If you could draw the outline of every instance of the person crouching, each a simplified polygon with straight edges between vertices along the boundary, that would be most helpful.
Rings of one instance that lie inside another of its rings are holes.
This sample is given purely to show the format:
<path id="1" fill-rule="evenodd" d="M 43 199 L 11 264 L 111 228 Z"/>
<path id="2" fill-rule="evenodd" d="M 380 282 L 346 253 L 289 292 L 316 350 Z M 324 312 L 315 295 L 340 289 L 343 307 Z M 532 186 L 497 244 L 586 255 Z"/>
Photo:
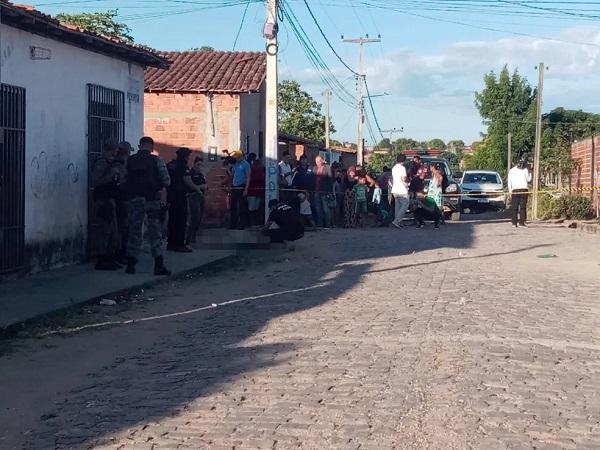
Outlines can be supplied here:
<path id="1" fill-rule="evenodd" d="M 285 203 L 273 198 L 269 203 L 270 214 L 268 220 L 263 229 L 263 234 L 270 237 L 271 243 L 282 243 L 286 241 L 293 242 L 301 239 L 304 235 L 304 226 L 300 216 L 292 207 Z M 276 224 L 279 228 L 271 229 L 273 224 Z"/>

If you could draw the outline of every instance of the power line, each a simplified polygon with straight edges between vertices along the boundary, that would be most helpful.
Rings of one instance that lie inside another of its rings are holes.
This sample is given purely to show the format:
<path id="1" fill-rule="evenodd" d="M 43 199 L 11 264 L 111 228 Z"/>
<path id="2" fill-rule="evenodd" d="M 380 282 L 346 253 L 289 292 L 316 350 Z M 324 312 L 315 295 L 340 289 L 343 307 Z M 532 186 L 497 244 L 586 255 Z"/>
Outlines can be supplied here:
<path id="1" fill-rule="evenodd" d="M 249 7 L 252 0 L 248 0 L 245 7 L 241 21 L 241 22 L 236 35 L 232 49 L 232 51 L 235 51 L 237 43 L 241 33 Z"/>
<path id="2" fill-rule="evenodd" d="M 372 100 L 372 96 L 371 96 L 366 78 L 365 76 L 364 78 L 364 82 L 367 94 L 367 98 L 368 98 L 371 110 L 372 111 L 374 120 L 378 130 L 381 135 L 382 139 L 384 138 L 383 135 L 379 122 L 376 115 Z"/>

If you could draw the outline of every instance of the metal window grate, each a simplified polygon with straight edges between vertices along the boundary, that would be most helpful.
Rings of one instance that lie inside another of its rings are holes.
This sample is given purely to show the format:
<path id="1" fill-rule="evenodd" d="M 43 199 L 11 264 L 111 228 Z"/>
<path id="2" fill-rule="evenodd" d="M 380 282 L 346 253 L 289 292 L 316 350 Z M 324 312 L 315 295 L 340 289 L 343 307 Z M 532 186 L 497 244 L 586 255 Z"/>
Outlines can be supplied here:
<path id="1" fill-rule="evenodd" d="M 24 261 L 24 254 L 25 176 L 25 139 L 26 105 L 25 89 L 0 83 L 0 273 L 15 271 L 23 267 Z"/>
<path id="2" fill-rule="evenodd" d="M 125 96 L 124 92 L 96 85 L 88 84 L 88 179 L 89 181 L 94 162 L 101 155 L 103 144 L 108 140 L 112 139 L 119 142 L 124 139 L 125 129 Z M 93 256 L 92 240 L 95 233 L 96 226 L 93 213 L 94 209 L 92 185 L 88 185 L 88 255 Z"/>

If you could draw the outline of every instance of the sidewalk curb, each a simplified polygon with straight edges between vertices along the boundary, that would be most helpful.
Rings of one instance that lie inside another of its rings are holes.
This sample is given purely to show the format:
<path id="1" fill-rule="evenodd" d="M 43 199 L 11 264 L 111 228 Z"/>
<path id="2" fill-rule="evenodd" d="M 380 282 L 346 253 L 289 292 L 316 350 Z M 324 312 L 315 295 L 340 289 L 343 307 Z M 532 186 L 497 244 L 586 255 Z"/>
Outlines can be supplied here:
<path id="1" fill-rule="evenodd" d="M 240 257 L 249 256 L 243 251 L 236 251 L 231 254 L 194 267 L 176 272 L 169 276 L 163 277 L 158 276 L 151 280 L 138 283 L 125 288 L 104 293 L 69 305 L 58 309 L 37 315 L 27 319 L 13 323 L 4 327 L 0 327 L 0 339 L 15 337 L 19 332 L 42 322 L 46 319 L 51 321 L 53 319 L 87 305 L 98 303 L 102 298 L 112 298 L 120 296 L 130 296 L 140 291 L 176 281 L 186 279 L 200 271 L 216 268 L 223 265 L 233 266 L 240 262 Z M 129 302 L 120 302 L 122 306 Z"/>

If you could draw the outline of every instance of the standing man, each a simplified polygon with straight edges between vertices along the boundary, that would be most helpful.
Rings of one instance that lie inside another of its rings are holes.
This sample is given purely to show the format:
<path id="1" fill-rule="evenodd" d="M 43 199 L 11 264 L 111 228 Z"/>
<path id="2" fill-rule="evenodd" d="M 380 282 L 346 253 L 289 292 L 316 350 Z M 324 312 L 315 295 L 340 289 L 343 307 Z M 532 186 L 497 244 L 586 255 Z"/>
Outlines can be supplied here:
<path id="1" fill-rule="evenodd" d="M 96 229 L 94 237 L 97 256 L 96 270 L 116 270 L 120 267 L 115 261 L 115 254 L 119 246 L 119 235 L 117 221 L 117 201 L 119 194 L 119 186 L 120 172 L 115 160 L 118 147 L 117 143 L 111 140 L 104 143 L 102 155 L 92 164 L 91 183 L 93 188 L 94 206 L 94 214 Z"/>
<path id="2" fill-rule="evenodd" d="M 193 250 L 185 243 L 188 212 L 188 200 L 187 196 L 188 192 L 201 192 L 201 188 L 193 183 L 190 170 L 188 164 L 189 158 L 192 152 L 189 148 L 181 147 L 176 152 L 177 158 L 171 161 L 167 166 L 171 180 L 171 183 L 168 189 L 169 217 L 168 222 L 168 239 L 167 250 L 171 251 L 189 253 Z"/>
<path id="3" fill-rule="evenodd" d="M 251 176 L 251 166 L 244 158 L 243 150 L 237 150 L 229 154 L 236 160 L 232 168 L 232 197 L 231 210 L 230 229 L 244 229 L 248 221 L 248 205 L 247 200 L 249 187 Z"/>
<path id="4" fill-rule="evenodd" d="M 325 161 L 321 156 L 316 156 L 315 161 L 316 165 L 314 169 L 315 179 L 315 193 L 313 198 L 314 210 L 316 217 L 316 223 L 318 227 L 331 227 L 330 199 L 335 199 L 333 191 L 333 180 L 331 172 L 331 168 L 327 165 Z"/>
<path id="5" fill-rule="evenodd" d="M 283 188 L 287 188 L 291 187 L 293 177 L 292 172 L 292 168 L 290 162 L 291 158 L 289 152 L 286 150 L 283 154 L 282 159 L 278 164 L 279 169 L 280 185 Z"/>
<path id="6" fill-rule="evenodd" d="M 248 192 L 248 203 L 250 224 L 251 226 L 264 224 L 264 210 L 265 188 L 266 179 L 265 174 L 265 169 L 255 153 L 250 153 L 248 157 L 248 161 L 251 165 L 251 179 Z"/>
<path id="7" fill-rule="evenodd" d="M 151 252 L 155 261 L 154 274 L 167 276 L 172 273 L 164 266 L 162 249 L 161 202 L 161 191 L 169 187 L 171 180 L 164 161 L 158 157 L 153 155 L 154 145 L 153 139 L 149 137 L 144 137 L 140 139 L 139 152 L 129 157 L 127 164 L 127 184 L 126 188 L 129 200 L 129 228 L 127 253 L 128 259 L 126 273 L 135 274 L 139 255 L 143 240 L 142 230 L 145 217 L 147 225 L 147 236 L 150 242 Z"/>
<path id="8" fill-rule="evenodd" d="M 122 141 L 119 145 L 115 160 L 115 164 L 119 171 L 119 193 L 116 202 L 116 207 L 117 221 L 119 236 L 119 248 L 117 252 L 117 263 L 123 265 L 127 265 L 127 247 L 128 225 L 128 204 L 127 193 L 125 192 L 126 180 L 126 169 L 127 161 L 133 150 L 133 148 L 128 141 Z"/>
<path id="9" fill-rule="evenodd" d="M 526 227 L 528 194 L 528 185 L 531 181 L 532 176 L 529 170 L 527 161 L 524 159 L 520 159 L 514 167 L 509 171 L 508 178 L 508 187 L 511 199 L 512 221 L 512 225 L 515 229 L 519 226 Z"/>
<path id="10" fill-rule="evenodd" d="M 405 166 L 406 156 L 401 154 L 397 156 L 396 164 L 393 166 L 391 179 L 392 185 L 391 192 L 394 198 L 395 219 L 391 222 L 396 228 L 400 228 L 404 227 L 403 220 L 409 204 L 408 187 L 408 178 L 406 168 Z"/>

